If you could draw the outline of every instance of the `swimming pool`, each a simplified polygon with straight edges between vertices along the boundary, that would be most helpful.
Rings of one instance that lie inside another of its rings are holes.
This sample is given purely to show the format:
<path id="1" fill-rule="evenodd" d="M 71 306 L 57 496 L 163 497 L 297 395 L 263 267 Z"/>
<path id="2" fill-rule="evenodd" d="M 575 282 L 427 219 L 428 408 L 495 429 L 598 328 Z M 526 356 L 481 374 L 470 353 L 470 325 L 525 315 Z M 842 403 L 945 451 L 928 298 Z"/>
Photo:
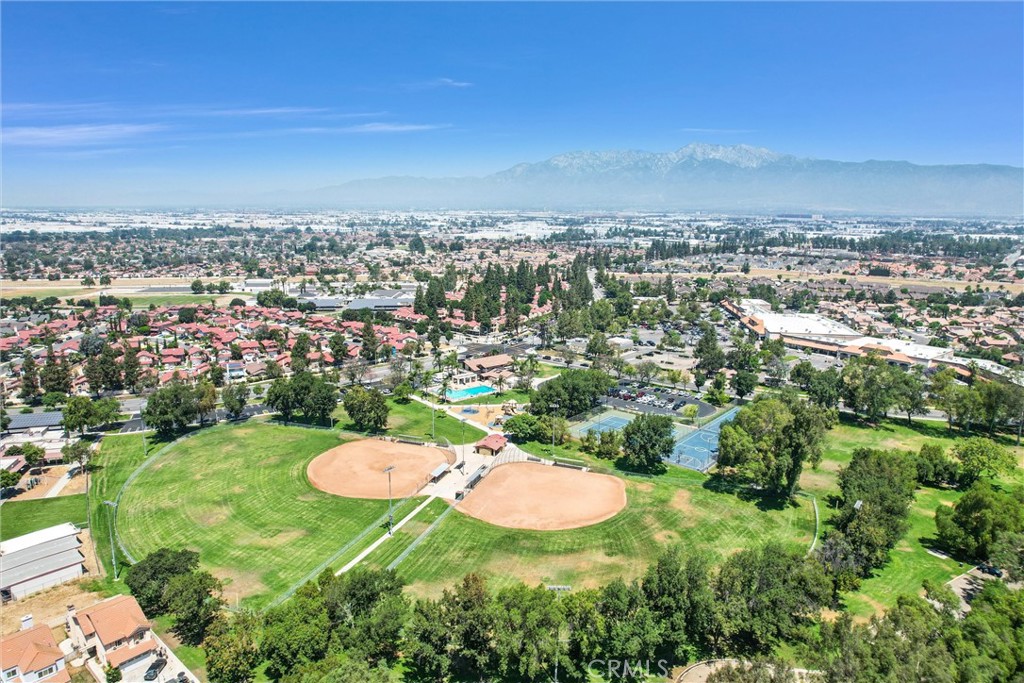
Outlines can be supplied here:
<path id="1" fill-rule="evenodd" d="M 448 401 L 456 402 L 470 398 L 484 395 L 496 392 L 492 387 L 484 385 L 479 385 L 455 391 L 448 390 L 447 397 Z"/>

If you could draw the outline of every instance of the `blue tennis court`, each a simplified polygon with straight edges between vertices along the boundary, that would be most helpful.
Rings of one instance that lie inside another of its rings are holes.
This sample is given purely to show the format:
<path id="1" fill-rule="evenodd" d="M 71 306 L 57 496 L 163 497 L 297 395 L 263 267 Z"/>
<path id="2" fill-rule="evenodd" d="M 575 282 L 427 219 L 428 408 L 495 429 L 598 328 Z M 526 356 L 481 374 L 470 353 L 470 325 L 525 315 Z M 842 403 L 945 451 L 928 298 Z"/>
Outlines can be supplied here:
<path id="1" fill-rule="evenodd" d="M 717 456 L 719 435 L 722 425 L 734 419 L 739 408 L 733 408 L 698 430 L 680 434 L 671 457 L 669 461 L 684 467 L 705 472 L 716 462 Z"/>
<path id="2" fill-rule="evenodd" d="M 577 438 L 581 438 L 587 433 L 599 434 L 603 432 L 615 430 L 621 430 L 633 420 L 634 416 L 619 411 L 609 410 L 570 428 L 570 432 Z"/>

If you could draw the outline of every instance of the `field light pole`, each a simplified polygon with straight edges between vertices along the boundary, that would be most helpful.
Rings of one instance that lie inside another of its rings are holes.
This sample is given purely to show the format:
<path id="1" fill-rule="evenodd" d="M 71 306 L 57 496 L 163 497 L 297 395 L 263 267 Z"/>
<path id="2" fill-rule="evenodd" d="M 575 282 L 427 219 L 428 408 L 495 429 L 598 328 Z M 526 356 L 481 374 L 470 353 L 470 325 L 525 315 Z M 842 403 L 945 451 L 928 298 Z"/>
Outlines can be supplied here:
<path id="1" fill-rule="evenodd" d="M 393 535 L 393 510 L 392 497 L 391 472 L 395 469 L 395 465 L 390 465 L 382 471 L 387 474 L 388 478 L 389 504 L 389 516 L 388 520 L 389 524 L 389 536 Z"/>
<path id="2" fill-rule="evenodd" d="M 114 573 L 114 581 L 118 580 L 118 571 L 113 536 L 113 526 L 116 515 L 117 502 L 104 500 L 103 504 L 109 508 L 114 508 L 113 518 L 109 509 L 108 510 L 108 532 L 111 549 L 111 556 Z"/>

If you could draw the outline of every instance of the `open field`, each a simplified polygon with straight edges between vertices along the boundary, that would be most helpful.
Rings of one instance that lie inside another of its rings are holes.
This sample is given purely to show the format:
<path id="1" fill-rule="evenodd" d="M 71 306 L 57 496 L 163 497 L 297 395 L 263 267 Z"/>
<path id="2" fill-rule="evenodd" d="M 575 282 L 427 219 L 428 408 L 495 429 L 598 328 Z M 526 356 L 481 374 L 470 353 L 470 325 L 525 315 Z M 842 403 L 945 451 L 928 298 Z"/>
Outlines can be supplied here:
<path id="1" fill-rule="evenodd" d="M 863 581 L 859 590 L 844 596 L 847 609 L 856 616 L 866 618 L 894 605 L 899 594 L 921 593 L 921 584 L 926 579 L 944 582 L 966 570 L 957 561 L 938 557 L 926 552 L 935 535 L 934 513 L 938 504 L 952 505 L 962 494 L 959 490 L 918 488 L 910 516 L 910 529 L 890 554 L 890 562 L 873 576 Z M 955 442 L 941 422 L 916 420 L 909 427 L 904 419 L 885 420 L 877 427 L 862 425 L 844 416 L 842 422 L 829 432 L 822 461 L 817 470 L 805 469 L 801 479 L 801 488 L 819 497 L 823 532 L 829 528 L 827 521 L 835 511 L 828 504 L 828 496 L 838 494 L 838 471 L 849 463 L 854 450 L 861 448 L 894 449 L 917 451 L 925 443 L 938 443 L 948 450 Z M 1013 448 L 1011 439 L 1000 439 L 1004 446 Z"/>
<path id="2" fill-rule="evenodd" d="M 82 527 L 88 527 L 88 512 L 85 493 L 76 495 L 32 499 L 23 501 L 11 500 L 0 506 L 0 541 L 5 540 L 62 523 L 70 522 Z"/>
<path id="3" fill-rule="evenodd" d="M 165 444 L 155 441 L 152 435 L 145 437 L 141 434 L 105 436 L 101 444 L 98 454 L 93 458 L 89 497 L 90 510 L 97 554 L 107 573 L 112 572 L 109 526 L 111 509 L 103 504 L 105 500 L 113 501 L 130 474 L 150 455 Z M 127 559 L 118 552 L 119 562 L 126 563 Z"/>
<path id="4" fill-rule="evenodd" d="M 200 295 L 181 293 L 183 294 L 160 294 L 130 293 L 122 295 L 118 298 L 129 298 L 134 309 L 146 308 L 152 304 L 157 307 L 165 305 L 171 306 L 176 305 L 208 305 L 213 301 L 218 305 L 226 306 L 238 294 L 206 294 Z"/>
<path id="5" fill-rule="evenodd" d="M 200 552 L 202 564 L 226 581 L 225 598 L 255 607 L 264 606 L 326 561 L 386 512 L 387 501 L 340 498 L 314 489 L 305 477 L 311 459 L 339 443 L 337 433 L 258 422 L 208 428 L 160 457 L 125 491 L 118 520 L 122 537 L 132 553 L 141 556 L 162 546 L 193 548 Z M 528 531 L 498 527 L 461 514 L 449 515 L 398 568 L 416 592 L 435 594 L 470 571 L 479 571 L 505 583 L 515 579 L 594 586 L 615 577 L 634 578 L 670 541 L 720 556 L 774 537 L 798 548 L 807 548 L 814 531 L 813 515 L 808 500 L 792 506 L 714 490 L 714 479 L 674 469 L 658 479 L 632 478 L 625 480 L 629 504 L 622 512 L 596 525 L 567 531 Z M 437 500 L 366 560 L 372 564 L 386 566 L 417 538 L 447 506 Z M 101 460 L 139 462 L 142 458 L 140 439 L 110 436 Z M 340 566 L 378 536 L 375 530 L 330 565 Z M 112 465 L 107 483 L 123 480 Z"/>
<path id="6" fill-rule="evenodd" d="M 769 540 L 778 540 L 798 549 L 807 549 L 815 529 L 810 501 L 802 499 L 794 506 L 771 500 L 761 500 L 714 489 L 715 481 L 697 473 L 673 467 L 668 474 L 653 479 L 632 477 L 626 479 L 627 506 L 621 513 L 596 525 L 565 531 L 529 531 L 495 526 L 462 514 L 452 514 L 397 568 L 400 575 L 411 584 L 414 594 L 435 595 L 465 573 L 476 572 L 488 577 L 496 588 L 517 579 L 532 584 L 567 584 L 578 588 L 599 586 L 617 577 L 628 579 L 639 576 L 668 543 L 681 543 L 688 551 L 705 552 L 719 558 Z"/>
<path id="7" fill-rule="evenodd" d="M 392 436 L 405 435 L 430 440 L 432 428 L 431 408 L 415 400 L 402 403 L 390 398 L 388 402 L 390 410 L 387 432 Z M 434 418 L 434 427 L 437 437 L 447 438 L 452 444 L 473 443 L 486 436 L 485 432 L 471 425 L 467 425 L 437 409 Z M 339 428 L 345 431 L 356 432 L 355 428 L 341 404 L 333 413 Z"/>
<path id="8" fill-rule="evenodd" d="M 346 499 L 319 491 L 309 484 L 305 468 L 314 457 L 338 444 L 338 435 L 334 432 L 260 423 L 212 427 L 179 444 L 156 461 L 124 492 L 119 515 L 120 534 L 131 552 L 140 557 L 160 547 L 189 548 L 199 551 L 202 564 L 225 582 L 225 598 L 258 607 L 289 588 L 385 512 L 388 501 Z"/>

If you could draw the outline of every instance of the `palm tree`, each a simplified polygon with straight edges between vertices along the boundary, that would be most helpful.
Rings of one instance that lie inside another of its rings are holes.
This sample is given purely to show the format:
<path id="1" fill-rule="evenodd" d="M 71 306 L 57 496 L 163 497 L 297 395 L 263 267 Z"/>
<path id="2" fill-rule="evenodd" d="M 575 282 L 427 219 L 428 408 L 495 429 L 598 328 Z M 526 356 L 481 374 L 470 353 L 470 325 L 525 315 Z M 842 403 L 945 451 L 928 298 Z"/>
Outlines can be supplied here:
<path id="1" fill-rule="evenodd" d="M 448 399 L 448 392 L 452 384 L 452 379 L 450 374 L 446 372 L 442 376 L 440 384 L 440 392 L 442 403 L 447 403 Z"/>
<path id="2" fill-rule="evenodd" d="M 499 374 L 494 381 L 495 386 L 499 395 L 502 394 L 505 387 L 506 381 L 503 375 Z"/>

